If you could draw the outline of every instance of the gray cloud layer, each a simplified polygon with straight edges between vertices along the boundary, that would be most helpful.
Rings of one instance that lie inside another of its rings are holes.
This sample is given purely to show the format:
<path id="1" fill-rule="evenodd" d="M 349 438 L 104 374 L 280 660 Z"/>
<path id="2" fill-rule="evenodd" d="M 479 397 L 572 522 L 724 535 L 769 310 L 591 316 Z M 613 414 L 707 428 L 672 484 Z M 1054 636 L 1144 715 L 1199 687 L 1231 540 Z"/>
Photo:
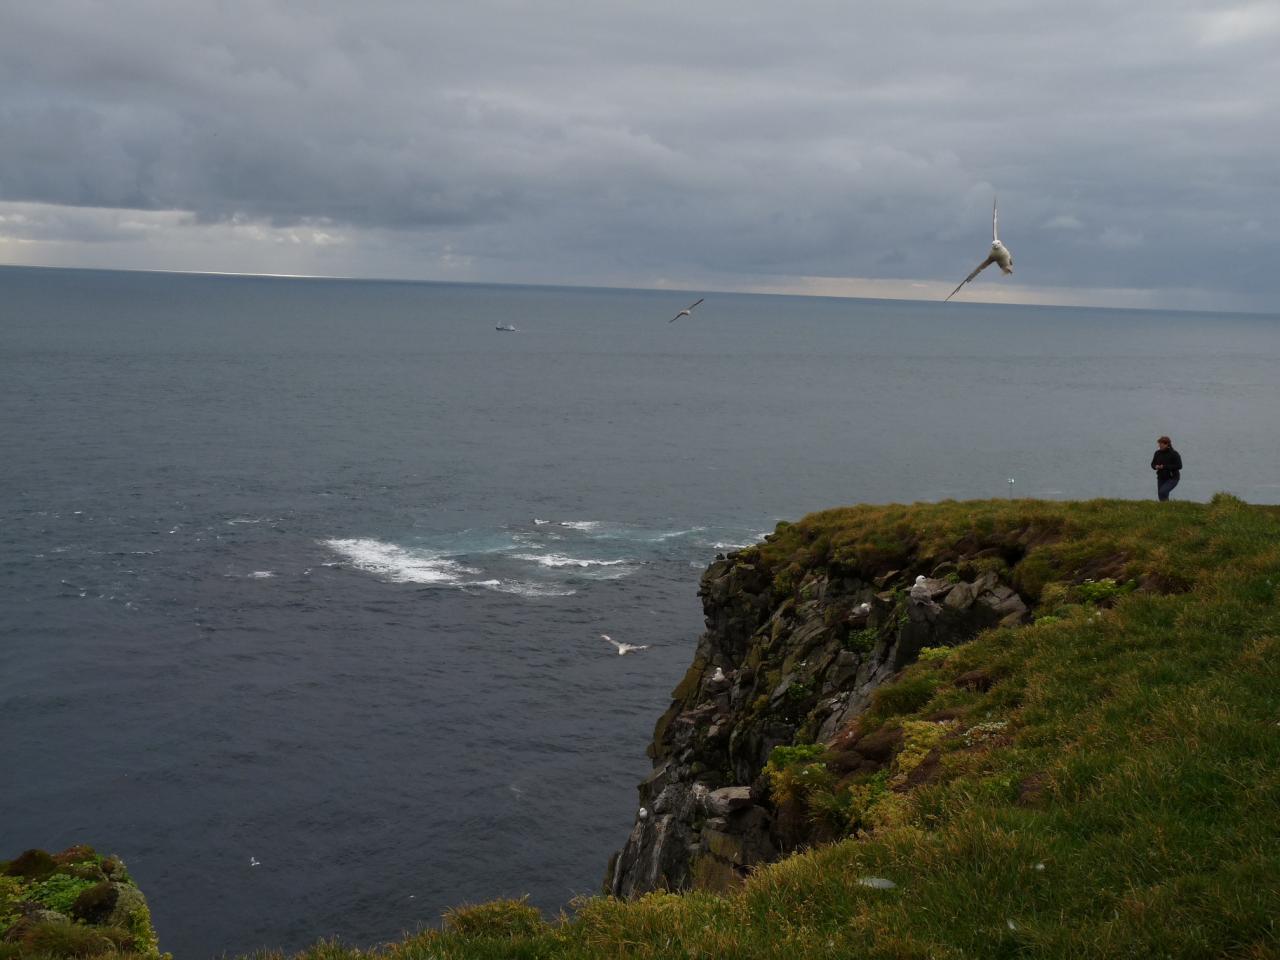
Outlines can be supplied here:
<path id="1" fill-rule="evenodd" d="M 433 277 L 442 251 L 482 279 L 642 283 L 651 278 L 877 277 L 958 280 L 983 256 L 991 192 L 1000 192 L 1002 233 L 1016 254 L 1018 282 L 1055 287 L 1200 288 L 1227 301 L 1272 309 L 1280 288 L 1274 262 L 1280 237 L 1280 12 L 1274 4 L 994 2 L 975 8 L 939 1 L 879 6 L 814 1 L 750 11 L 741 3 L 472 2 L 465 4 L 40 0 L 0 11 L 0 201 L 192 213 L 172 230 L 253 220 L 280 228 L 317 224 L 346 240 L 317 255 L 318 272 L 378 272 L 378 260 Z"/>

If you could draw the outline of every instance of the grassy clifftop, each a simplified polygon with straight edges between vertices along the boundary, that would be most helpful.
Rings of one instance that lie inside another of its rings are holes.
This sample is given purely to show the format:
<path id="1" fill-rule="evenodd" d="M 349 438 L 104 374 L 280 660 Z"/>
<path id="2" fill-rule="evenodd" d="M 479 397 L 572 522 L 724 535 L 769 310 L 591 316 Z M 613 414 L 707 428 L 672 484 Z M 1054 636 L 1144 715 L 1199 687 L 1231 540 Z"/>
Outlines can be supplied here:
<path id="1" fill-rule="evenodd" d="M 831 743 L 786 748 L 769 763 L 775 803 L 842 827 L 844 837 L 755 870 L 740 889 L 724 895 L 654 893 L 631 902 L 592 897 L 552 924 L 521 903 L 497 902 L 454 910 L 443 927 L 370 952 L 323 944 L 301 956 L 319 958 L 858 957 L 877 958 L 1280 957 L 1280 508 L 1251 506 L 1221 494 L 1209 503 L 995 501 L 838 509 L 810 515 L 733 558 L 766 573 L 780 598 L 800 589 L 808 572 L 820 568 L 903 584 L 919 572 L 944 577 L 949 563 L 994 570 L 1032 604 L 1031 621 L 995 627 L 958 646 L 932 649 L 877 691 L 865 715 Z M 840 746 L 873 734 L 888 748 L 883 766 L 873 773 L 840 766 Z"/>

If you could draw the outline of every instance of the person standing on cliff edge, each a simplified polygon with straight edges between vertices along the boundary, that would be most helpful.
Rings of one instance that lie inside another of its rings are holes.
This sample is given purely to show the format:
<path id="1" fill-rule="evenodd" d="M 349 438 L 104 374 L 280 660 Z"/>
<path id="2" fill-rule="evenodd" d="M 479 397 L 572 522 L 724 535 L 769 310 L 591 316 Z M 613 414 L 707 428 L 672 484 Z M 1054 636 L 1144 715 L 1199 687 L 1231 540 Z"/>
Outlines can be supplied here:
<path id="1" fill-rule="evenodd" d="M 1157 440 L 1158 448 L 1151 461 L 1151 468 L 1156 471 L 1158 500 L 1167 502 L 1170 492 L 1179 484 L 1182 462 L 1180 455 L 1172 446 L 1169 436 L 1162 436 Z"/>

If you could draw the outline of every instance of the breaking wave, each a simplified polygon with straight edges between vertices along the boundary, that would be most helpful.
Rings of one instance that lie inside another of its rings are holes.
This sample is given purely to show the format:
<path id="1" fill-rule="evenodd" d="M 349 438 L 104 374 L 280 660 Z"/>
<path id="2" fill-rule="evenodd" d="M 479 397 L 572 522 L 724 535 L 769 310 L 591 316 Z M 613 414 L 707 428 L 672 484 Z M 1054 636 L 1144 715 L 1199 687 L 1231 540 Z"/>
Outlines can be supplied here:
<path id="1" fill-rule="evenodd" d="M 764 535 L 744 527 L 664 526 L 597 520 L 533 520 L 484 528 L 469 528 L 418 537 L 406 544 L 365 537 L 328 539 L 320 542 L 343 559 L 343 564 L 391 583 L 408 583 L 473 590 L 488 590 L 525 598 L 572 596 L 585 583 L 624 579 L 650 564 L 673 563 L 682 568 L 705 566 L 717 552 L 757 542 Z"/>

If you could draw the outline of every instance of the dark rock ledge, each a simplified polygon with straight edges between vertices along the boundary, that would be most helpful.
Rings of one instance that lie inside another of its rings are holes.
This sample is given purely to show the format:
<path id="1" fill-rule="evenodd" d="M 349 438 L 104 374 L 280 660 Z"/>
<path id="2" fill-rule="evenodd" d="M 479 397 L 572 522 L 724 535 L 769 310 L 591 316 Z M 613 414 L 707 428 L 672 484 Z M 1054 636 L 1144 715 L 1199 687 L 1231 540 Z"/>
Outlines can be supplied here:
<path id="1" fill-rule="evenodd" d="M 875 732 L 859 739 L 853 723 L 867 707 L 875 690 L 918 657 L 923 648 L 957 645 L 992 626 L 1026 622 L 1029 605 L 999 577 L 1003 565 L 965 557 L 935 566 L 926 577 L 918 571 L 888 570 L 868 581 L 825 565 L 814 566 L 784 590 L 758 562 L 758 554 L 749 548 L 712 563 L 699 587 L 708 629 L 700 637 L 692 665 L 673 693 L 674 701 L 658 722 L 648 751 L 655 769 L 640 785 L 637 818 L 624 847 L 610 859 L 604 891 L 627 899 L 653 890 L 730 889 L 757 864 L 772 861 L 815 839 L 770 804 L 764 768 L 774 747 L 808 741 L 834 746 L 846 771 L 879 769 L 898 744 Z"/>

